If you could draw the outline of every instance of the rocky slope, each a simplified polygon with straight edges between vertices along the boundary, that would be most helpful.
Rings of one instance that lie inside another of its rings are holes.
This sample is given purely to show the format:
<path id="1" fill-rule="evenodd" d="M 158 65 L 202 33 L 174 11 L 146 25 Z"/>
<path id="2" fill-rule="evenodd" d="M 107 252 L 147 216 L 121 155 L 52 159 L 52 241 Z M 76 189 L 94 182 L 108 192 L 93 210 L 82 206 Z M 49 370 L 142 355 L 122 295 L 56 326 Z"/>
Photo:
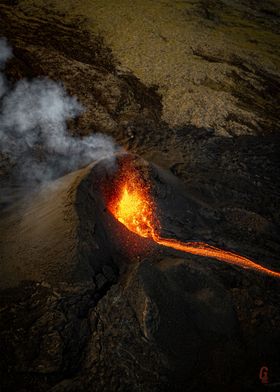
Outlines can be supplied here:
<path id="1" fill-rule="evenodd" d="M 58 1 L 24 0 L 19 2 L 20 8 L 32 15 L 41 17 L 45 12 L 61 16 L 65 20 L 74 22 L 77 16 L 84 18 L 89 31 L 102 34 L 116 57 L 124 67 L 131 70 L 141 81 L 150 86 L 157 85 L 162 96 L 163 118 L 171 126 L 182 126 L 189 124 L 199 127 L 212 127 L 218 135 L 262 134 L 270 132 L 279 127 L 278 112 L 279 108 L 279 5 L 277 1 L 271 0 L 264 3 L 257 1 L 230 0 L 208 1 L 201 0 L 177 1 L 124 0 L 120 1 L 85 0 L 81 2 L 65 0 Z"/>

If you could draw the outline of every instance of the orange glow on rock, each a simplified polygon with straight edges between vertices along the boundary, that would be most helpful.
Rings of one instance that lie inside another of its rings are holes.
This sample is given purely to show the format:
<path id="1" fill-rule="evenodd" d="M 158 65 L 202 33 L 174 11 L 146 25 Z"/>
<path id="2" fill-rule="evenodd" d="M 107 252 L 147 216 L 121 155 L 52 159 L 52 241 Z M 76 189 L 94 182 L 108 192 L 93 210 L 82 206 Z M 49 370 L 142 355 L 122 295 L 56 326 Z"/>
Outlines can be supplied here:
<path id="1" fill-rule="evenodd" d="M 117 184 L 117 188 L 114 197 L 109 203 L 108 208 L 112 215 L 130 231 L 137 234 L 142 237 L 151 239 L 160 245 L 165 246 L 180 251 L 206 257 L 214 258 L 221 261 L 247 269 L 251 269 L 274 277 L 280 277 L 280 273 L 273 271 L 258 264 L 245 257 L 232 252 L 220 249 L 202 242 L 182 242 L 175 239 L 164 238 L 159 235 L 159 222 L 156 216 L 154 203 L 151 197 L 149 188 L 135 168 L 130 167 L 126 167 L 126 172 L 121 174 Z"/>

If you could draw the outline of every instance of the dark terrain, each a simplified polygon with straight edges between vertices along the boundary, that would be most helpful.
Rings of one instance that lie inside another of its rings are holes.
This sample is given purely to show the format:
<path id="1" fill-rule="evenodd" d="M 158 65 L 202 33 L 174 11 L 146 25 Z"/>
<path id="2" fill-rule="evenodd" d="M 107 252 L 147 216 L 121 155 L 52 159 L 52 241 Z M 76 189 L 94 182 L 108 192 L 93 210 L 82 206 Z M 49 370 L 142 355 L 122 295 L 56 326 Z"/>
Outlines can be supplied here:
<path id="1" fill-rule="evenodd" d="M 50 391 L 54 392 L 95 391 L 252 391 L 265 390 L 258 379 L 261 366 L 268 366 L 270 383 L 280 382 L 280 281 L 272 278 L 210 259 L 158 248 L 135 237 L 105 212 L 95 186 L 95 165 L 70 173 L 62 173 L 50 184 L 29 197 L 18 195 L 15 168 L 21 161 L 14 162 L 2 154 L 0 165 L 1 189 L 11 188 L 11 201 L 1 196 L 0 251 L 1 268 L 0 287 L 0 391 Z M 77 119 L 69 120 L 68 129 L 74 138 L 100 132 L 110 135 L 126 150 L 149 161 L 150 179 L 161 214 L 162 227 L 169 235 L 184 241 L 198 240 L 240 253 L 271 269 L 280 271 L 280 180 L 279 79 L 276 73 L 252 60 L 251 64 L 231 55 L 230 83 L 207 80 L 215 100 L 217 89 L 228 90 L 239 104 L 216 127 L 200 126 L 190 118 L 185 124 L 172 123 L 169 115 L 164 114 L 163 97 L 158 86 L 145 84 L 131 72 L 123 68 L 102 37 L 87 30 L 84 19 L 73 18 L 71 23 L 61 14 L 42 9 L 40 15 L 19 1 L 0 1 L 0 36 L 6 37 L 13 48 L 13 56 L 7 63 L 5 73 L 10 82 L 44 76 L 63 83 L 68 93 L 76 96 L 86 109 Z M 255 19 L 267 30 L 279 31 L 279 15 L 277 9 L 263 10 L 253 0 L 250 4 Z M 228 62 L 228 54 L 210 55 L 200 48 L 193 53 L 208 64 Z M 205 1 L 202 8 L 207 21 L 213 24 L 212 2 Z M 240 107 L 248 109 L 254 118 L 238 114 Z M 149 252 L 137 252 L 142 246 L 151 248 Z"/>

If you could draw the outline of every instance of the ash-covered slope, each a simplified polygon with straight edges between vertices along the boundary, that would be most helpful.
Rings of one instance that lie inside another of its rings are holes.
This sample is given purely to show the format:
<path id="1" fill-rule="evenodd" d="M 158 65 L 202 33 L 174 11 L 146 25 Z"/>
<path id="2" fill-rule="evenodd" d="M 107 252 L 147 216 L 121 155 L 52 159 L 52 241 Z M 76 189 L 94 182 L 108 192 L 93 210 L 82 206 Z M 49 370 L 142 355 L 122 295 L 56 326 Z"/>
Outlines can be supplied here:
<path id="1" fill-rule="evenodd" d="M 89 287 L 95 280 L 96 275 L 104 269 L 110 270 L 111 258 L 106 245 L 106 239 L 98 236 L 98 222 L 94 206 L 87 190 L 81 185 L 92 168 L 88 167 L 67 175 L 43 187 L 39 190 L 11 208 L 1 219 L 1 269 L 0 288 L 15 287 L 23 281 L 47 282 L 52 285 L 69 284 L 77 284 Z"/>

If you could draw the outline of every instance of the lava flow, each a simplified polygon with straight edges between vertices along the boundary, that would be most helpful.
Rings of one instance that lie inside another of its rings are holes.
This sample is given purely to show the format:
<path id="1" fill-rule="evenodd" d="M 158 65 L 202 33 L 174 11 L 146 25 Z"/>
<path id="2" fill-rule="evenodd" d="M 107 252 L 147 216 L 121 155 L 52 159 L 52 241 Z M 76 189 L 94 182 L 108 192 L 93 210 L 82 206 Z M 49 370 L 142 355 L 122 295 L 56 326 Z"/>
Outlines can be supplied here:
<path id="1" fill-rule="evenodd" d="M 180 251 L 202 256 L 214 258 L 220 261 L 239 266 L 246 269 L 251 269 L 275 277 L 280 277 L 280 273 L 271 270 L 260 265 L 241 255 L 214 247 L 202 242 L 183 242 L 173 239 L 161 237 L 158 233 L 159 222 L 155 215 L 155 211 L 154 204 L 150 195 L 149 188 L 144 182 L 136 170 L 132 169 L 118 180 L 117 190 L 113 198 L 109 203 L 108 207 L 113 216 L 129 230 L 137 234 L 142 237 L 153 239 L 158 244 Z"/>

